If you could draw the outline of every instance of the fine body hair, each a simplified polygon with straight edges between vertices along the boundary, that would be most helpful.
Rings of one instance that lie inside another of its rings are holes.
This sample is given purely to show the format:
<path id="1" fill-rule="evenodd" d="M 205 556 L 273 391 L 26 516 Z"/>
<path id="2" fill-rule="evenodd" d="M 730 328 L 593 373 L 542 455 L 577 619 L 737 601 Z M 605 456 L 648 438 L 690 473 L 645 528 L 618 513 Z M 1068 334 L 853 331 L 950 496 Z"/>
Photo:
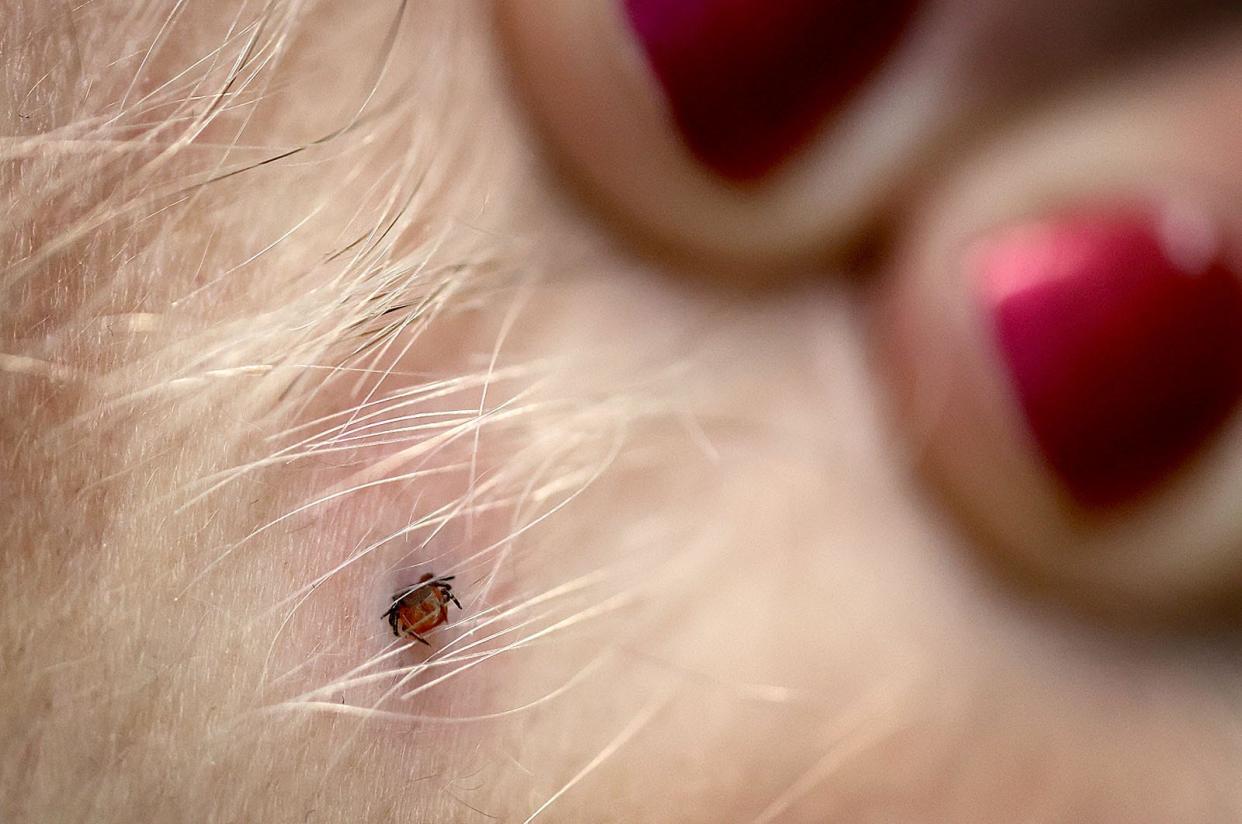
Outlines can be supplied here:
<path id="1" fill-rule="evenodd" d="M 1187 724 L 1158 725 L 1175 705 L 1202 700 L 1168 668 L 1146 664 L 1165 691 L 1098 707 L 1096 688 L 1139 653 L 1086 635 L 1054 654 L 1076 683 L 1049 685 L 1049 641 L 969 571 L 903 495 L 904 466 L 882 446 L 870 384 L 857 365 L 863 334 L 850 301 L 838 293 L 754 301 L 668 284 L 614 247 L 555 184 L 510 96 L 485 2 L 437 0 L 379 3 L 225 0 L 3 0 L 0 179 L 4 210 L 0 370 L 4 552 L 0 607 L 0 818 L 6 821 L 966 821 L 1013 804 L 1091 819 L 1155 780 L 1190 788 L 1218 779 L 1180 761 Z M 452 576 L 463 607 L 419 649 L 383 619 L 392 594 L 429 573 Z M 1189 790 L 1127 820 L 1172 821 L 1202 797 Z M 1126 755 L 1138 746 L 1155 753 L 1132 770 Z M 1038 773 L 1015 800 L 1012 776 Z"/>

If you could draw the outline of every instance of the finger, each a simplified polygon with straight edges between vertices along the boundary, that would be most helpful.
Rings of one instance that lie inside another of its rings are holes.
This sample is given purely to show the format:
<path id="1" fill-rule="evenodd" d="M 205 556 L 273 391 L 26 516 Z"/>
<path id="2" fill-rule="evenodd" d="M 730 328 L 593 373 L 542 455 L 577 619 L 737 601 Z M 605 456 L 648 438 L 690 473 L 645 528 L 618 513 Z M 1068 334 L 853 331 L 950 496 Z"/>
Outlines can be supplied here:
<path id="1" fill-rule="evenodd" d="M 899 255 L 898 273 L 878 326 L 919 461 L 967 526 L 1001 560 L 1089 606 L 1134 616 L 1212 611 L 1231 606 L 1242 586 L 1242 523 L 1236 503 L 1242 488 L 1242 289 L 1242 132 L 1242 50 L 1208 49 L 1060 108 L 1008 133 L 926 202 Z"/>
<path id="2" fill-rule="evenodd" d="M 629 227 L 638 238 L 719 273 L 772 279 L 775 265 L 837 256 L 885 213 L 899 208 L 915 180 L 936 170 L 940 155 L 955 150 L 970 133 L 991 127 L 1024 101 L 1064 86 L 1150 40 L 1196 22 L 1220 3 L 1161 0 L 1083 0 L 1034 6 L 1014 0 L 983 4 L 961 0 L 887 0 L 879 3 L 809 0 L 772 5 L 734 0 L 584 2 L 577 0 L 511 0 L 496 7 L 519 85 L 558 160 L 614 223 Z"/>

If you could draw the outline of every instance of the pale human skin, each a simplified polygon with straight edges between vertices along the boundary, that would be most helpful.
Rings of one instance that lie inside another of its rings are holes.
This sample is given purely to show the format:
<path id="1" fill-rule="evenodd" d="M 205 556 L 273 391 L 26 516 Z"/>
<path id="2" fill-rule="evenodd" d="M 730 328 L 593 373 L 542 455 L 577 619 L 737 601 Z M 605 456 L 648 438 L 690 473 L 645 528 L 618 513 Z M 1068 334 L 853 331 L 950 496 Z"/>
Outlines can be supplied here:
<path id="1" fill-rule="evenodd" d="M 952 453 L 972 437 L 918 410 L 953 387 L 910 384 L 920 348 L 899 343 L 911 328 L 956 341 L 953 249 L 986 227 L 1049 203 L 1121 191 L 1194 198 L 1218 210 L 1225 235 L 1242 226 L 1242 35 L 1230 23 L 1172 43 L 1129 22 L 1077 43 L 1030 28 L 1033 53 L 1059 56 L 1054 84 L 1018 77 L 985 90 L 946 85 L 942 115 L 894 166 L 860 151 L 797 172 L 851 178 L 854 195 L 795 238 L 717 231 L 712 218 L 730 210 L 706 190 L 688 241 L 653 208 L 645 222 L 624 211 L 699 174 L 673 162 L 659 192 L 610 193 L 590 164 L 631 162 L 563 144 L 565 100 L 549 104 L 533 71 L 532 15 L 573 15 L 574 3 L 297 3 L 5 0 L 0 10 L 4 296 L 0 374 L 4 554 L 0 643 L 0 821 L 1089 822 L 1128 824 L 1242 821 L 1242 681 L 1234 632 L 1185 628 L 1204 584 L 1238 565 L 1239 432 L 1220 439 L 1201 553 L 1186 558 L 1159 535 L 1186 530 L 1169 505 L 1125 516 L 1144 563 L 1059 570 L 1048 525 L 1003 519 L 1029 483 L 988 461 L 1013 445 L 986 441 L 980 461 L 923 472 L 926 454 Z M 462 607 L 422 645 L 393 637 L 384 615 L 391 594 L 426 572 L 452 576 Z M 984 472 L 999 499 L 977 509 L 946 474 Z M 1138 4 L 1079 1 L 1058 14 L 1105 21 Z M 881 106 L 872 116 L 908 126 L 915 114 Z"/>

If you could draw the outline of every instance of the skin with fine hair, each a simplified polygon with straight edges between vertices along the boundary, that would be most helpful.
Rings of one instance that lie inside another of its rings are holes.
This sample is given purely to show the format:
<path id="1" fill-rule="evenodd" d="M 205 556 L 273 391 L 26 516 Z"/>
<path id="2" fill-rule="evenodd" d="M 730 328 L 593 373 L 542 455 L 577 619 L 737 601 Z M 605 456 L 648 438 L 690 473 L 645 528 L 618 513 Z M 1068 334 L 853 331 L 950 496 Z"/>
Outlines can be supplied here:
<path id="1" fill-rule="evenodd" d="M 929 140 L 896 197 L 875 197 L 873 254 L 852 273 L 835 264 L 780 290 L 741 293 L 616 232 L 608 207 L 585 205 L 529 111 L 539 90 L 519 90 L 522 42 L 495 4 L 108 0 L 71 7 L 34 0 L 0 0 L 0 263 L 0 434 L 3 552 L 0 580 L 0 819 L 7 821 L 468 821 L 1235 822 L 1242 813 L 1239 678 L 1232 634 L 1122 628 L 1081 611 L 1096 591 L 1148 610 L 1156 576 L 1083 566 L 1040 576 L 1041 562 L 989 563 L 962 497 L 984 500 L 1035 557 L 1062 525 L 1024 521 L 1025 480 L 1003 445 L 985 471 L 942 461 L 940 473 L 975 473 L 941 496 L 923 458 L 985 448 L 957 419 L 905 413 L 924 406 L 960 410 L 951 382 L 902 383 L 914 359 L 953 356 L 954 328 L 923 329 L 931 306 L 958 317 L 949 261 L 967 237 L 1051 201 L 1122 189 L 1139 179 L 1227 203 L 1242 191 L 1236 129 L 1240 37 L 1231 28 L 1042 97 L 1017 86 L 1003 117 L 970 116 L 952 150 Z M 1179 608 L 1235 545 L 1213 537 L 1236 520 L 1228 485 L 1242 473 L 1230 432 L 1196 523 L 1202 548 L 1183 559 L 1146 554 Z M 394 635 L 385 611 L 425 575 L 450 576 L 460 606 L 421 643 Z M 1130 544 L 1181 531 L 1168 506 L 1126 520 Z M 1039 594 L 1049 578 L 1070 582 L 1074 597 Z"/>

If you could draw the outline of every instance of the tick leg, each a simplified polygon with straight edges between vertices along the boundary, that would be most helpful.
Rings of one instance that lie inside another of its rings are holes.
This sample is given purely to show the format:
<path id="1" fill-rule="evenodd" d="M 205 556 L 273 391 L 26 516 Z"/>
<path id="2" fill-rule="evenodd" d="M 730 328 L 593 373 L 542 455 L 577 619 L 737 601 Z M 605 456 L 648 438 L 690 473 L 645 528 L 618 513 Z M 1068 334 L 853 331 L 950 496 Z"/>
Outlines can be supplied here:
<path id="1" fill-rule="evenodd" d="M 431 646 L 430 642 L 420 635 L 411 631 L 408 636 L 412 637 L 423 644 L 429 647 Z"/>
<path id="2" fill-rule="evenodd" d="M 452 595 L 448 596 L 452 602 L 457 606 L 459 610 L 463 608 L 460 603 L 456 597 Z"/>

